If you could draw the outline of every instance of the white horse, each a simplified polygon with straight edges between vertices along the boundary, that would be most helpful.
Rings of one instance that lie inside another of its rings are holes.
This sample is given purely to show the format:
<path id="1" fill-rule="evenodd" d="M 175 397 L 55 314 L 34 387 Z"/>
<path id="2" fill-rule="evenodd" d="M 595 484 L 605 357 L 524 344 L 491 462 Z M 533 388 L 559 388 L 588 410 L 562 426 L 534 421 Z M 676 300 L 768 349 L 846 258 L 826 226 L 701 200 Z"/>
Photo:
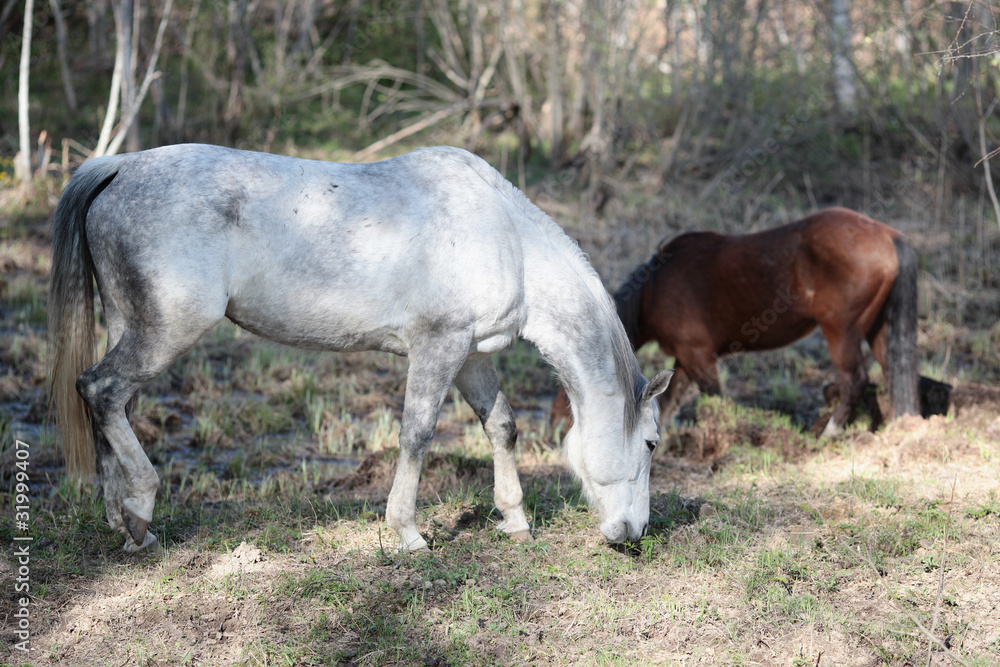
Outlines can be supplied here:
<path id="1" fill-rule="evenodd" d="M 466 151 L 445 147 L 423 149 L 386 161 L 363 164 L 328 163 L 203 145 L 177 145 L 88 161 L 74 175 L 55 210 L 49 308 L 50 376 L 69 472 L 93 476 L 99 463 L 110 525 L 125 535 L 127 552 L 157 544 L 150 526 L 159 479 L 128 423 L 128 407 L 137 390 L 158 375 L 224 316 L 253 333 L 284 344 L 320 350 L 382 350 L 409 357 L 398 464 L 386 511 L 387 523 L 398 533 L 403 551 L 427 548 L 416 526 L 416 491 L 422 464 L 434 433 L 439 410 L 453 381 L 481 419 L 495 457 L 495 504 L 504 516 L 499 528 L 517 540 L 530 537 L 514 457 L 516 425 L 490 357 L 520 336 L 534 343 L 558 373 L 570 396 L 575 424 L 565 439 L 567 458 L 601 520 L 600 530 L 611 543 L 642 537 L 649 521 L 649 462 L 659 437 L 659 413 L 651 399 L 668 387 L 669 371 L 645 382 L 609 295 L 576 243 L 486 162 Z M 107 354 L 95 366 L 92 275 L 96 280 L 108 327 Z"/>

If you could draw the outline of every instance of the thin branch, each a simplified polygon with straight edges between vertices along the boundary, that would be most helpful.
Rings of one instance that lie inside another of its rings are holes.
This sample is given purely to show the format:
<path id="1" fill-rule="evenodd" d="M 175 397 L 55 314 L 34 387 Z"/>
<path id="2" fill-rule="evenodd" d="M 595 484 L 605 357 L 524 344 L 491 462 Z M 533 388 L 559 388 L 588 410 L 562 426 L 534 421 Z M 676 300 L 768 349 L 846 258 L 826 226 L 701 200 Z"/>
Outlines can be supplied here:
<path id="1" fill-rule="evenodd" d="M 340 69 L 346 74 L 309 89 L 298 96 L 297 101 L 305 100 L 329 92 L 337 91 L 359 83 L 366 83 L 372 80 L 385 79 L 398 79 L 407 84 L 411 85 L 421 93 L 433 99 L 448 103 L 455 103 L 461 100 L 460 96 L 451 88 L 421 74 L 405 69 L 393 67 L 383 63 L 375 63 L 370 65 L 358 66 L 350 66 Z M 415 97 L 415 93 L 410 96 Z"/>
<path id="2" fill-rule="evenodd" d="M 441 71 L 451 81 L 458 87 L 464 89 L 468 87 L 468 80 L 447 64 L 437 52 L 432 48 L 428 50 L 427 54 L 431 60 Z"/>
<path id="3" fill-rule="evenodd" d="M 464 80 L 470 78 L 462 72 L 461 63 L 466 60 L 465 48 L 446 1 L 439 0 L 433 4 L 430 9 L 429 16 L 440 38 L 440 44 L 444 52 L 444 56 L 450 68 Z"/>
<path id="4" fill-rule="evenodd" d="M 997 196 L 993 183 L 990 164 L 989 155 L 987 155 L 985 129 L 985 118 L 983 112 L 981 87 L 977 85 L 975 98 L 976 108 L 978 119 L 978 131 L 980 152 L 984 156 L 981 161 L 983 165 L 986 187 L 992 203 L 997 224 L 1000 225 L 1000 201 Z"/>
<path id="5" fill-rule="evenodd" d="M 144 78 L 134 102 L 123 117 L 116 134 L 108 146 L 107 153 L 112 155 L 116 154 L 135 118 L 152 82 L 162 74 L 155 71 L 162 45 L 164 35 L 171 11 L 173 0 L 167 0 L 160 22 L 154 44 L 154 48 L 149 60 Z"/>
<path id="6" fill-rule="evenodd" d="M 948 520 L 945 529 L 941 551 L 939 567 L 939 583 L 936 595 L 935 602 L 930 631 L 933 634 L 936 629 L 942 603 L 945 580 L 945 560 L 947 552 L 947 547 L 948 535 L 951 529 L 952 513 L 954 506 L 954 497 L 958 479 L 957 474 L 953 481 L 951 492 L 951 497 L 949 503 Z M 933 643 L 928 645 L 927 667 L 931 667 Z"/>
<path id="7" fill-rule="evenodd" d="M 118 3 L 112 3 L 115 23 L 116 43 L 114 68 L 112 75 L 108 107 L 97 143 L 90 156 L 96 157 L 105 155 L 114 127 L 115 118 L 117 114 L 121 90 L 121 80 L 124 67 L 124 47 L 123 42 L 124 30 L 122 24 L 123 19 Z"/>
<path id="8" fill-rule="evenodd" d="M 445 108 L 427 116 L 416 122 L 382 139 L 355 153 L 352 159 L 360 161 L 366 159 L 376 152 L 409 136 L 440 122 L 449 116 L 465 108 L 463 104 Z"/>

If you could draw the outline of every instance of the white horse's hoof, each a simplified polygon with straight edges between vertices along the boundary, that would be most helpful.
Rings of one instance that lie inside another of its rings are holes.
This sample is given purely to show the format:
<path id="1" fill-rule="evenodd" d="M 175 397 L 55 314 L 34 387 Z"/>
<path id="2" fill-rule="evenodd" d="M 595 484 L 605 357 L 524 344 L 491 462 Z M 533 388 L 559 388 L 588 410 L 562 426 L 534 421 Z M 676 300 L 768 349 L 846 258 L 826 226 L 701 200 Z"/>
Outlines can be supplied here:
<path id="1" fill-rule="evenodd" d="M 509 538 L 515 542 L 526 543 L 534 541 L 528 529 L 516 531 L 512 533 L 508 533 Z"/>
<path id="2" fill-rule="evenodd" d="M 432 553 L 429 547 L 425 545 L 425 546 L 417 548 L 409 548 L 405 549 L 401 548 L 397 550 L 397 554 L 405 556 L 406 555 L 428 555 Z"/>
<path id="3" fill-rule="evenodd" d="M 158 539 L 152 532 L 147 530 L 142 545 L 137 544 L 128 534 L 126 538 L 123 548 L 127 553 L 136 553 L 147 550 L 155 551 L 159 549 Z"/>
<path id="4" fill-rule="evenodd" d="M 398 551 L 401 553 L 430 553 L 429 547 L 425 540 L 419 536 L 417 538 L 404 543 L 402 540 Z"/>

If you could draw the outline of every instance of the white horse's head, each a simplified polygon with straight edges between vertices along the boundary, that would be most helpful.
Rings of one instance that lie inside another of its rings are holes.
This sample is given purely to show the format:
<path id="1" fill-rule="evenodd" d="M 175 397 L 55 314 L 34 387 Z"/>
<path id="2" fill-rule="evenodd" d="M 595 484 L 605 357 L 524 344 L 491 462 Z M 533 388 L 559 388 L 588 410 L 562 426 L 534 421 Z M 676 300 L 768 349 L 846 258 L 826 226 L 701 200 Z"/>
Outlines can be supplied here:
<path id="1" fill-rule="evenodd" d="M 673 374 L 672 369 L 660 373 L 642 387 L 637 398 L 632 396 L 608 396 L 600 412 L 587 415 L 574 415 L 574 425 L 566 435 L 565 444 L 568 462 L 581 481 L 585 495 L 600 517 L 600 530 L 610 543 L 639 540 L 647 531 L 649 516 L 649 480 L 651 457 L 659 441 L 660 409 L 655 398 L 666 389 Z M 622 400 L 637 401 L 634 423 L 628 425 Z M 589 411 L 596 409 L 596 405 L 588 405 Z"/>

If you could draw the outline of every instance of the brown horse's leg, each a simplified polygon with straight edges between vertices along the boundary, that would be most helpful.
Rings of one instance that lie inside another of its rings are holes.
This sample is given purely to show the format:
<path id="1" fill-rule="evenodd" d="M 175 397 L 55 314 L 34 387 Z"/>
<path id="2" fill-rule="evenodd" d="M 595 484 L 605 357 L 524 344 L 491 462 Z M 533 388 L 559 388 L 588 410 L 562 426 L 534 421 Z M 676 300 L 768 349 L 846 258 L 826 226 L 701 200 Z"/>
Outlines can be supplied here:
<path id="1" fill-rule="evenodd" d="M 722 391 L 717 370 L 717 364 L 718 358 L 712 348 L 706 346 L 699 348 L 684 347 L 677 350 L 677 364 L 685 368 L 690 379 L 696 382 L 701 391 L 710 395 L 721 395 Z"/>
<path id="2" fill-rule="evenodd" d="M 657 398 L 661 411 L 661 421 L 666 424 L 671 420 L 677 412 L 680 406 L 680 402 L 683 398 L 691 382 L 691 379 L 686 370 L 679 363 L 675 363 L 674 368 L 675 373 L 666 391 L 659 395 Z"/>
<path id="3" fill-rule="evenodd" d="M 881 317 L 866 337 L 875 359 L 881 367 L 887 393 L 891 399 L 892 394 L 891 377 L 887 363 L 887 341 L 888 325 Z M 882 425 L 884 418 L 873 388 L 871 394 L 865 396 L 865 406 L 871 417 L 873 431 Z"/>
<path id="4" fill-rule="evenodd" d="M 722 390 L 717 369 L 716 360 L 714 359 L 710 362 L 697 368 L 693 373 L 701 392 L 714 396 L 718 396 L 722 395 Z"/>
<path id="5" fill-rule="evenodd" d="M 861 337 L 848 332 L 832 332 L 824 328 L 823 331 L 828 343 L 832 362 L 837 369 L 840 400 L 829 423 L 823 432 L 824 436 L 833 435 L 846 425 L 861 399 L 868 380 L 861 351 Z"/>
<path id="6" fill-rule="evenodd" d="M 678 350 L 675 365 L 676 373 L 667 392 L 672 411 L 677 411 L 691 382 L 696 383 L 700 391 L 709 395 L 722 395 L 721 387 L 716 366 L 717 358 L 713 353 L 697 351 L 688 348 Z"/>
<path id="7" fill-rule="evenodd" d="M 572 425 L 572 414 L 568 395 L 564 388 L 560 387 L 554 400 L 550 415 L 550 424 L 554 429 L 562 422 L 564 434 Z"/>
<path id="8" fill-rule="evenodd" d="M 868 334 L 866 338 L 874 356 L 882 368 L 883 374 L 888 378 L 888 371 L 886 366 L 887 340 L 887 325 L 883 320 L 875 325 Z"/>

